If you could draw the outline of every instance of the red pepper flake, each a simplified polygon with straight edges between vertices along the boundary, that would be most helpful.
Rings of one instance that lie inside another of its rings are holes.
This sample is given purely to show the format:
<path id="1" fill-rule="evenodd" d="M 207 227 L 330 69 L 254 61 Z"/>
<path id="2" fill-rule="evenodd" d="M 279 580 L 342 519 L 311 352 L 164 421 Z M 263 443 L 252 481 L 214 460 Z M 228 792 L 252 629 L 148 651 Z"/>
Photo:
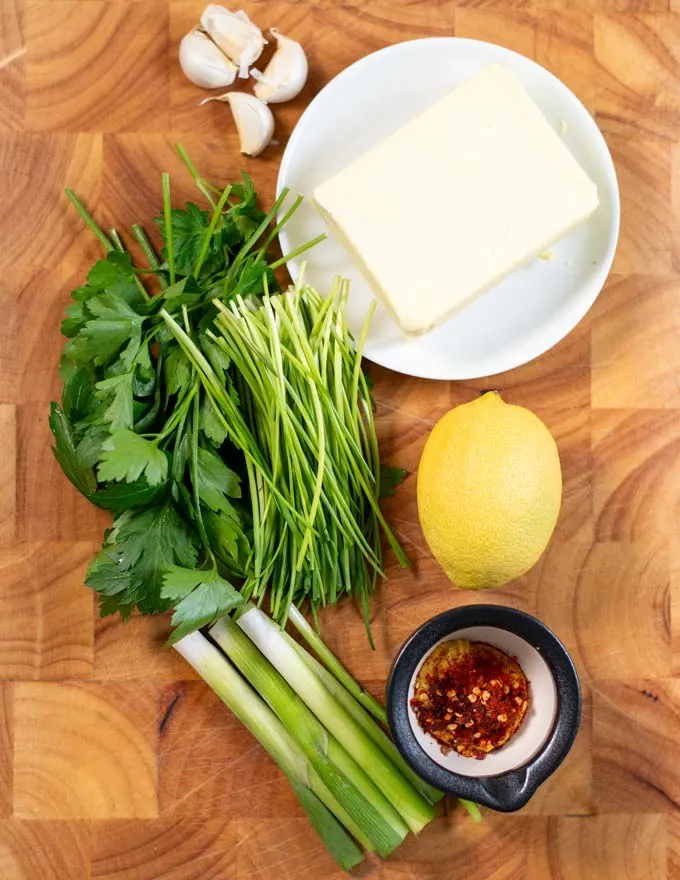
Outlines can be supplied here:
<path id="1" fill-rule="evenodd" d="M 452 640 L 438 645 L 425 661 L 417 675 L 413 697 L 410 701 L 421 729 L 435 737 L 445 755 L 453 750 L 465 757 L 483 758 L 490 752 L 504 745 L 519 728 L 526 714 L 529 701 L 528 682 L 517 660 L 487 643 Z"/>

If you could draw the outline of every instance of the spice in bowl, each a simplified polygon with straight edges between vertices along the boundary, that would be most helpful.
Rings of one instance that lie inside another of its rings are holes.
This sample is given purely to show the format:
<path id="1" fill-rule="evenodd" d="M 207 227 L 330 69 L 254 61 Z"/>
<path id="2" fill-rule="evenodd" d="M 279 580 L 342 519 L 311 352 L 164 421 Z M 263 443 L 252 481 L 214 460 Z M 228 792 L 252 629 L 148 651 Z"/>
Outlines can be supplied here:
<path id="1" fill-rule="evenodd" d="M 528 682 L 517 660 L 497 648 L 485 643 L 462 640 L 452 640 L 440 643 L 425 660 L 417 674 L 411 705 L 422 730 L 435 738 L 445 755 L 454 750 L 462 756 L 482 759 L 490 752 L 503 746 L 518 730 L 526 714 L 529 701 Z"/>

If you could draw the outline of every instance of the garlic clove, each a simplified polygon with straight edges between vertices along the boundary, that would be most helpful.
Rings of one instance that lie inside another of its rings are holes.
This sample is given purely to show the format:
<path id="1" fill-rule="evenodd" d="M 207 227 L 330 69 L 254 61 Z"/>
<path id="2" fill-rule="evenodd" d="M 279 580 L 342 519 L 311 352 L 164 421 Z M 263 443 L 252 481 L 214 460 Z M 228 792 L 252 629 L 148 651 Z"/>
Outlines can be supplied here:
<path id="1" fill-rule="evenodd" d="M 248 78 L 248 69 L 260 56 L 266 41 L 261 31 L 249 18 L 245 12 L 241 11 L 234 13 L 219 5 L 211 4 L 206 7 L 201 17 L 201 25 L 211 38 L 239 69 L 239 77 Z"/>
<path id="2" fill-rule="evenodd" d="M 255 96 L 268 103 L 281 103 L 295 98 L 301 91 L 306 83 L 308 72 L 308 65 L 305 53 L 301 44 L 283 35 L 273 27 L 270 31 L 277 41 L 277 49 L 263 73 L 253 69 L 252 74 L 257 81 L 254 90 Z"/>
<path id="3" fill-rule="evenodd" d="M 229 103 L 239 136 L 241 152 L 252 157 L 259 155 L 271 141 L 274 130 L 274 117 L 268 105 L 251 94 L 239 92 L 231 92 L 223 95 L 207 98 L 202 101 L 201 105 L 216 100 Z"/>
<path id="4" fill-rule="evenodd" d="M 193 83 L 203 88 L 210 89 L 227 87 L 233 83 L 238 69 L 233 63 L 206 34 L 195 28 L 182 39 L 179 49 L 179 60 L 180 66 L 186 77 Z"/>

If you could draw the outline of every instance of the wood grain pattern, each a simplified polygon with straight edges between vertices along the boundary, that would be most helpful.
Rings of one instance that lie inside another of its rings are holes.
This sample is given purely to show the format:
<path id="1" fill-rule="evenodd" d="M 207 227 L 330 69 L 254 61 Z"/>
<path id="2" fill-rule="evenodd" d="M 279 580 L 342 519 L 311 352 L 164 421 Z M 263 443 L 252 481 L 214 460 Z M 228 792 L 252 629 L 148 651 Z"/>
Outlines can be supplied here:
<path id="1" fill-rule="evenodd" d="M 82 584 L 84 570 L 96 545 L 85 542 L 17 544 L 0 550 L 0 574 L 4 588 L 0 598 L 0 676 L 5 679 L 21 680 L 72 679 L 91 678 L 93 663 L 93 627 L 94 605 L 93 598 L 77 588 Z"/>
<path id="2" fill-rule="evenodd" d="M 677 679 L 657 678 L 633 680 L 624 682 L 600 681 L 593 687 L 593 793 L 595 810 L 600 813 L 675 813 L 680 802 L 680 769 L 674 752 L 680 731 L 680 688 Z"/>
<path id="3" fill-rule="evenodd" d="M 157 748 L 160 702 L 153 681 L 130 684 L 17 682 L 13 692 L 14 771 L 13 776 L 13 816 L 26 819 L 59 819 L 152 818 L 157 815 Z"/>
<path id="4" fill-rule="evenodd" d="M 12 544 L 16 534 L 16 409 L 13 405 L 1 404 L 0 409 L 0 445 L 3 450 L 3 455 L 0 461 L 0 540 L 5 544 Z"/>
<path id="5" fill-rule="evenodd" d="M 133 877 L 137 880 L 156 880 L 160 877 L 169 880 L 201 880 L 208 877 L 234 877 L 238 852 L 238 838 L 232 821 L 216 812 L 212 817 L 199 821 L 183 819 L 157 819 L 145 822 L 109 821 L 98 823 L 93 829 L 91 839 L 91 880 L 117 880 L 121 877 Z"/>
<path id="6" fill-rule="evenodd" d="M 592 877 L 601 880 L 617 880 L 622 877 L 661 880 L 674 875 L 667 873 L 665 822 L 663 816 L 656 814 L 625 814 L 618 816 L 595 816 L 586 818 L 564 817 L 542 819 L 530 826 L 528 867 L 527 880 L 541 880 L 545 877 L 573 878 Z"/>
<path id="7" fill-rule="evenodd" d="M 30 51 L 27 55 L 25 125 L 31 131 L 151 131 L 167 129 L 169 121 L 169 70 L 166 62 L 168 37 L 168 5 L 161 2 L 132 3 L 91 0 L 60 0 L 46 4 L 29 0 L 25 8 L 25 34 Z M 68 57 L 68 64 L 57 64 L 55 60 Z"/>
<path id="8" fill-rule="evenodd" d="M 83 823 L 62 821 L 39 822 L 11 819 L 0 820 L 0 869 L 3 877 L 37 880 L 53 880 L 57 877 L 90 880 L 90 852 L 88 827 Z"/>
<path id="9" fill-rule="evenodd" d="M 175 63 L 179 40 L 200 15 L 198 0 L 0 0 L 0 554 L 0 878 L 8 880 L 337 880 L 341 876 L 321 846 L 281 774 L 260 748 L 178 656 L 163 649 L 167 619 L 100 620 L 82 574 L 110 519 L 77 496 L 52 457 L 46 420 L 49 401 L 58 392 L 59 324 L 66 299 L 99 252 L 61 192 L 71 184 L 106 227 L 150 222 L 160 207 L 160 171 L 169 170 L 177 203 L 197 196 L 172 147 L 180 139 L 205 175 L 225 182 L 246 168 L 269 204 L 286 140 L 309 100 L 331 77 L 365 54 L 402 39 L 453 34 L 498 42 L 543 63 L 576 92 L 604 132 L 617 165 L 623 205 L 621 239 L 612 276 L 591 313 L 552 352 L 510 373 L 463 383 L 425 382 L 373 368 L 380 444 L 384 458 L 409 469 L 409 477 L 384 507 L 415 563 L 404 571 L 388 553 L 388 580 L 380 586 L 371 614 L 377 650 L 369 651 L 357 611 L 347 603 L 320 616 L 324 638 L 372 692 L 380 696 L 391 661 L 405 638 L 426 618 L 450 606 L 495 601 L 537 613 L 572 651 L 584 684 L 584 716 L 576 744 L 562 767 L 519 815 L 491 815 L 476 826 L 455 806 L 383 864 L 371 857 L 356 876 L 371 880 L 680 880 L 680 838 L 680 413 L 680 1 L 669 0 L 248 0 L 244 9 L 265 28 L 274 25 L 305 43 L 310 58 L 310 80 L 298 99 L 277 109 L 277 141 L 259 160 L 242 158 L 227 107 L 197 105 L 204 94 L 186 81 Z M 553 540 L 535 569 L 500 591 L 479 595 L 457 591 L 447 583 L 423 543 L 416 507 L 416 470 L 427 435 L 441 414 L 490 387 L 539 413 L 556 436 L 564 471 L 564 501 Z"/>

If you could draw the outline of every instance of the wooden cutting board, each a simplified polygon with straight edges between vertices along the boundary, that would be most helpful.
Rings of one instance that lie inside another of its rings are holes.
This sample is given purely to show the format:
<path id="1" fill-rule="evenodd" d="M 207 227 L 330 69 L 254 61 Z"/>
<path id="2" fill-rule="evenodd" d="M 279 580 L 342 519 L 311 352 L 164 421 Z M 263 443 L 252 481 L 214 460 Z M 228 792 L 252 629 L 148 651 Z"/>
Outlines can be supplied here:
<path id="1" fill-rule="evenodd" d="M 198 109 L 199 91 L 184 80 L 176 63 L 178 40 L 200 16 L 198 0 L 0 0 L 0 59 L 15 56 L 0 72 L 0 677 L 0 877 L 4 880 L 311 880 L 340 876 L 307 823 L 282 776 L 257 745 L 177 656 L 160 648 L 168 627 L 164 619 L 99 620 L 82 576 L 108 522 L 66 482 L 51 455 L 47 404 L 58 392 L 59 322 L 68 297 L 99 252 L 62 195 L 64 185 L 75 187 L 105 227 L 150 222 L 160 205 L 160 171 L 171 171 L 176 201 L 195 195 L 172 147 L 180 139 L 204 174 L 224 183 L 246 168 L 269 203 L 284 144 L 303 108 L 323 84 L 351 62 L 383 45 L 420 36 L 455 34 L 494 41 L 538 60 L 566 82 L 594 114 L 614 155 L 622 192 L 622 232 L 613 274 L 592 312 L 563 343 L 534 363 L 503 376 L 467 383 L 425 382 L 373 369 L 383 455 L 411 472 L 386 510 L 415 562 L 411 572 L 393 566 L 374 606 L 375 653 L 366 644 L 361 620 L 347 604 L 323 616 L 323 635 L 359 678 L 380 695 L 391 659 L 406 636 L 427 617 L 446 608 L 479 600 L 506 603 L 537 614 L 568 644 L 585 685 L 585 714 L 578 740 L 563 767 L 520 814 L 489 815 L 476 827 L 456 806 L 382 866 L 372 861 L 358 874 L 367 880 L 491 880 L 662 880 L 680 877 L 680 554 L 680 192 L 680 5 L 677 0 L 479 0 L 455 5 L 449 0 L 288 0 L 244 4 L 261 26 L 275 25 L 308 47 L 312 76 L 301 98 L 277 109 L 279 143 L 258 160 L 242 160 L 227 107 L 217 104 Z M 535 569 L 503 591 L 472 597 L 450 587 L 422 544 L 415 502 L 415 471 L 425 439 L 438 416 L 486 388 L 501 389 L 506 400 L 532 408 L 548 423 L 559 443 L 565 478 L 564 503 L 554 540 Z"/>

